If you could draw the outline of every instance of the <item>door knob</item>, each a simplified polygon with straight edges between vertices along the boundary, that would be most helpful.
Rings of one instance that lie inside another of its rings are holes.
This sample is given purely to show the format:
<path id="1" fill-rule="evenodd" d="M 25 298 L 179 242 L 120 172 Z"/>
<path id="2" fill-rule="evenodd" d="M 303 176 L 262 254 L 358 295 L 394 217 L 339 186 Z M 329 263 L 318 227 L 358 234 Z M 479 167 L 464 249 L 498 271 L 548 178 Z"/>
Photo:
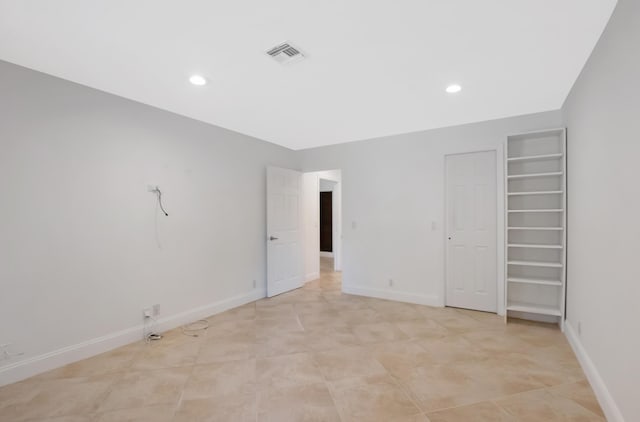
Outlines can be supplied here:
<path id="1" fill-rule="evenodd" d="M 278 240 L 278 238 L 273 236 L 270 236 L 269 240 L 274 241 L 274 240 Z"/>

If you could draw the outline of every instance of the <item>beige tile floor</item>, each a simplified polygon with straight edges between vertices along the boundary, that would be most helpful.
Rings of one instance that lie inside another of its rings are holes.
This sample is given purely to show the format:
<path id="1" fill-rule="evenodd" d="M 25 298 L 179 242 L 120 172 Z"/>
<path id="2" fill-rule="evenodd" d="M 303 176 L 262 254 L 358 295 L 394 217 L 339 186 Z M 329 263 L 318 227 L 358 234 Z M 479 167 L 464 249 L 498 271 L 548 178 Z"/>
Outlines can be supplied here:
<path id="1" fill-rule="evenodd" d="M 167 333 L 161 342 L 133 344 L 0 389 L 0 421 L 100 422 L 229 421 L 409 421 L 413 422 L 478 421 L 604 421 L 603 414 L 566 340 L 559 330 L 550 326 L 521 322 L 504 325 L 502 319 L 494 315 L 462 310 L 434 308 L 342 294 L 340 274 L 330 272 L 330 262 L 324 260 L 322 277 L 298 290 L 274 298 L 261 300 L 208 318 L 211 326 L 201 337 L 187 337 L 179 329 Z"/>

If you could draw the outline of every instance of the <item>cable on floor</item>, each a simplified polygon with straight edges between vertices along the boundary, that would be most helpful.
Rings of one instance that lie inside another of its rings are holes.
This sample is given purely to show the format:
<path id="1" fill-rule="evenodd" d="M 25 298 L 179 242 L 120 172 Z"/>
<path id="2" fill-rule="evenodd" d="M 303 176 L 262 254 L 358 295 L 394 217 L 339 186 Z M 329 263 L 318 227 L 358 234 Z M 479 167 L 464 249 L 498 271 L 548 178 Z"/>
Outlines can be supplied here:
<path id="1" fill-rule="evenodd" d="M 203 334 L 205 330 L 209 329 L 209 321 L 204 319 L 203 320 L 199 320 L 189 324 L 187 324 L 181 327 L 183 334 L 189 336 L 194 337 L 198 337 Z"/>

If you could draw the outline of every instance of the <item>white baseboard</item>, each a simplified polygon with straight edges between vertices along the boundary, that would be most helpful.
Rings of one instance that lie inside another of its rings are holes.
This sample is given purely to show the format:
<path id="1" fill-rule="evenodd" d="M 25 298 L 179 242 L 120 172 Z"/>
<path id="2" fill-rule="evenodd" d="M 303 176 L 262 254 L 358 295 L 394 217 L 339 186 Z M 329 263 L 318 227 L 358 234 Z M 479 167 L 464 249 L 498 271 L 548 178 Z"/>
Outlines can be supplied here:
<path id="1" fill-rule="evenodd" d="M 321 277 L 319 272 L 312 272 L 314 273 L 310 273 L 305 276 L 305 283 L 311 281 L 316 280 Z"/>
<path id="2" fill-rule="evenodd" d="M 50 370 L 84 359 L 91 357 L 142 339 L 143 325 L 139 325 L 92 339 L 83 342 L 9 364 L 0 368 L 0 386 L 7 385 Z M 160 318 L 157 323 L 158 331 L 166 331 L 186 324 L 257 300 L 266 297 L 265 289 L 255 289 L 250 292 L 206 305 L 174 315 Z"/>
<path id="3" fill-rule="evenodd" d="M 609 422 L 624 422 L 624 418 L 599 373 L 595 365 L 587 353 L 579 338 L 570 323 L 566 320 L 565 325 L 565 334 L 585 373 L 591 386 L 606 417 Z"/>
<path id="4" fill-rule="evenodd" d="M 344 293 L 370 297 L 424 305 L 439 307 L 443 307 L 442 299 L 435 295 L 423 295 L 407 292 L 393 290 L 370 288 L 370 287 L 346 285 L 344 283 L 342 289 Z"/>
<path id="5" fill-rule="evenodd" d="M 326 257 L 333 258 L 334 256 L 333 252 L 320 251 L 320 257 Z"/>

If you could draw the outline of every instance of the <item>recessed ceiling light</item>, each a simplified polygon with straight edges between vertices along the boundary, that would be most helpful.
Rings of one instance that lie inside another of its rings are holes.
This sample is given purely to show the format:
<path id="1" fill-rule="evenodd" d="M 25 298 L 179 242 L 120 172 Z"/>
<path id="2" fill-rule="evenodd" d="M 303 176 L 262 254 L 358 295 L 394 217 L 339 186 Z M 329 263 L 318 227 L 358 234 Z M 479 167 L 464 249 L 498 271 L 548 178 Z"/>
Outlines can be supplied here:
<path id="1" fill-rule="evenodd" d="M 207 81 L 203 76 L 199 75 L 192 75 L 189 79 L 190 83 L 194 85 L 201 86 L 205 85 L 207 82 Z"/>
<path id="2" fill-rule="evenodd" d="M 455 93 L 460 92 L 462 88 L 460 85 L 456 84 L 452 84 L 447 87 L 446 90 L 447 93 Z"/>

